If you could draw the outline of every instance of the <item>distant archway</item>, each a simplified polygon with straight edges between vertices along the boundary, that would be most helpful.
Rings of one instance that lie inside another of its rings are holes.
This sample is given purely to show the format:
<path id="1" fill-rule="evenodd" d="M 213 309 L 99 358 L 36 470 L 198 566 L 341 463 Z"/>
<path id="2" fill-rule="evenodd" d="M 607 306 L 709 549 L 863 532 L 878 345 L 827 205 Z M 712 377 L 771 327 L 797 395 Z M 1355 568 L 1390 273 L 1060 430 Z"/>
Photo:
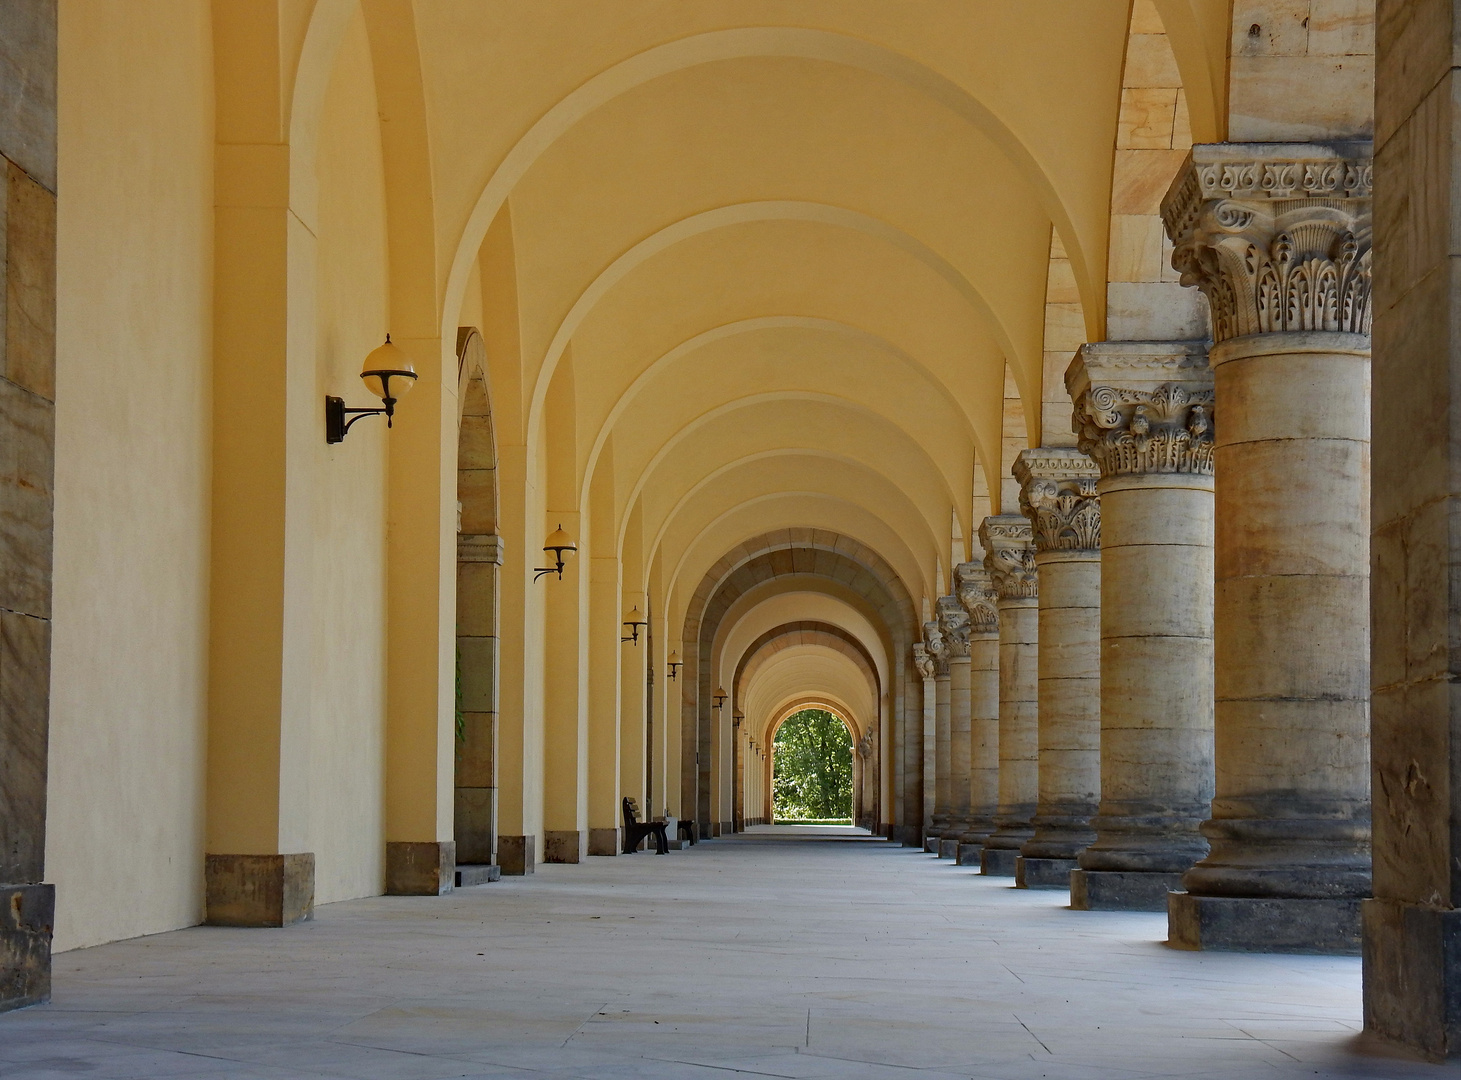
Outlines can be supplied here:
<path id="1" fill-rule="evenodd" d="M 782 718 L 773 728 L 771 739 L 772 819 L 776 822 L 827 824 L 853 824 L 855 803 L 854 772 L 856 734 L 851 722 L 838 711 L 817 706 L 801 707 Z"/>

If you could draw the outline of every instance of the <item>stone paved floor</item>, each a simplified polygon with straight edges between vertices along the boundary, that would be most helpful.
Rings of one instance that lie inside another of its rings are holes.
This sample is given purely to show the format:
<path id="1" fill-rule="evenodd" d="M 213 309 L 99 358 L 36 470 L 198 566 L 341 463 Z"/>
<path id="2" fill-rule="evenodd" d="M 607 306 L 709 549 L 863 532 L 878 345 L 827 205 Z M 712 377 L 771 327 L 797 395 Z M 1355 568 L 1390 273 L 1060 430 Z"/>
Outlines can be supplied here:
<path id="1" fill-rule="evenodd" d="M 790 838 L 769 829 L 667 855 L 593 860 L 434 898 L 378 898 L 328 905 L 309 924 L 279 931 L 197 928 L 60 955 L 52 1005 L 0 1017 L 0 1078 L 331 1078 L 426 1080 L 450 1077 L 724 1078 L 732 1076 L 1034 1080 L 1373 1078 L 1457 1078 L 1461 1070 L 1359 1054 L 1360 966 L 1356 959 L 1182 953 L 1165 948 L 1162 915 L 1069 912 L 1061 894 L 1022 892 L 915 851 L 854 837 Z"/>

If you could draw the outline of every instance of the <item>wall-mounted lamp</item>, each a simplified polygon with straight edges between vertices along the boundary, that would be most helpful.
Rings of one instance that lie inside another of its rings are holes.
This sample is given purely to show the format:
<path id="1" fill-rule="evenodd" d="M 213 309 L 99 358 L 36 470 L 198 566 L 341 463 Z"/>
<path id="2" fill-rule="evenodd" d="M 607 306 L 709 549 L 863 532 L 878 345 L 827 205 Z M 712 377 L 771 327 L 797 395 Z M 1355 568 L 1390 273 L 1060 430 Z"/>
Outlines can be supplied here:
<path id="1" fill-rule="evenodd" d="M 395 405 L 414 385 L 417 373 L 404 352 L 392 343 L 388 333 L 385 343 L 369 354 L 360 376 L 369 390 L 383 400 L 383 408 L 347 408 L 340 397 L 327 396 L 325 402 L 326 440 L 328 444 L 341 443 L 354 422 L 367 415 L 385 414 L 389 428 L 392 424 Z"/>
<path id="2" fill-rule="evenodd" d="M 672 651 L 667 658 L 667 677 L 671 680 L 675 680 L 682 665 L 677 651 Z"/>
<path id="3" fill-rule="evenodd" d="M 721 708 L 728 696 L 723 687 L 718 686 L 713 693 L 714 706 L 717 710 Z"/>
<path id="4" fill-rule="evenodd" d="M 631 642 L 637 646 L 638 634 L 641 628 L 647 625 L 647 620 L 635 605 L 623 615 L 623 626 L 630 630 L 631 636 L 627 637 L 621 637 L 621 642 Z"/>
<path id="5" fill-rule="evenodd" d="M 546 540 L 543 550 L 554 558 L 556 565 L 549 567 L 535 568 L 535 582 L 547 574 L 556 574 L 560 580 L 565 564 L 565 555 L 576 552 L 577 547 L 560 524 Z"/>
<path id="6" fill-rule="evenodd" d="M 744 714 L 738 710 L 733 713 L 733 724 L 734 728 L 739 729 L 742 725 L 745 718 Z"/>

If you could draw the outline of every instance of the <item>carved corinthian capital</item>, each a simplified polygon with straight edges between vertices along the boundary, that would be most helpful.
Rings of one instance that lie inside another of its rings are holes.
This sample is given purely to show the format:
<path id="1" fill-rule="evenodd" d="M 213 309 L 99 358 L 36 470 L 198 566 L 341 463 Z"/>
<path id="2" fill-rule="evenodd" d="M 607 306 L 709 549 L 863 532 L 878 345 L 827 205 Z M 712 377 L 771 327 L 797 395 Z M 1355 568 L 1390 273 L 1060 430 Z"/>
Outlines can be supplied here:
<path id="1" fill-rule="evenodd" d="M 1020 508 L 1032 526 L 1036 552 L 1071 551 L 1098 551 L 1100 546 L 1100 507 L 1096 487 L 1100 472 L 1095 462 L 1080 450 L 1069 448 L 1040 448 L 1021 451 L 1013 466 L 1013 474 L 1020 484 Z"/>
<path id="2" fill-rule="evenodd" d="M 925 644 L 917 641 L 913 646 L 914 664 L 923 679 L 935 678 L 935 663 L 933 657 L 928 654 Z"/>
<path id="3" fill-rule="evenodd" d="M 949 595 L 939 598 L 936 605 L 939 628 L 950 658 L 960 658 L 969 656 L 970 624 L 969 616 L 956 596 Z"/>
<path id="4" fill-rule="evenodd" d="M 1083 344 L 1066 373 L 1065 384 L 1073 402 L 1072 426 L 1080 449 L 1098 465 L 1102 477 L 1162 473 L 1213 474 L 1214 391 L 1204 343 L 1196 342 L 1103 342 Z"/>
<path id="5" fill-rule="evenodd" d="M 968 614 L 971 635 L 989 635 L 998 633 L 998 620 L 997 599 L 990 572 L 983 567 L 982 563 L 968 562 L 959 564 L 955 569 L 956 593 L 958 600 Z"/>
<path id="6" fill-rule="evenodd" d="M 1002 600 L 1035 598 L 1038 594 L 1038 580 L 1031 524 L 1020 514 L 1003 514 L 988 517 L 980 524 L 979 535 L 985 551 L 985 567 L 990 572 L 998 598 Z"/>
<path id="7" fill-rule="evenodd" d="M 924 641 L 924 648 L 933 666 L 933 675 L 938 676 L 948 675 L 949 643 L 942 632 L 938 620 L 934 619 L 923 623 Z"/>
<path id="8" fill-rule="evenodd" d="M 1193 150 L 1162 202 L 1161 215 L 1174 247 L 1171 264 L 1181 275 L 1181 284 L 1200 288 L 1209 301 L 1214 343 L 1249 334 L 1295 331 L 1324 331 L 1369 334 L 1371 323 L 1371 217 L 1372 149 L 1369 143 L 1332 144 L 1198 144 Z"/>

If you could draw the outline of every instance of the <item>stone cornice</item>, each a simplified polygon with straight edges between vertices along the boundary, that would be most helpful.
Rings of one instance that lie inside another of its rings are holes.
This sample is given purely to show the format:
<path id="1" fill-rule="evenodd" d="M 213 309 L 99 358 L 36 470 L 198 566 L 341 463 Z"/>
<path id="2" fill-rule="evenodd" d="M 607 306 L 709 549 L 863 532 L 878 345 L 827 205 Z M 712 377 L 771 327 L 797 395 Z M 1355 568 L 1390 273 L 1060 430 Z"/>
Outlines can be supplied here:
<path id="1" fill-rule="evenodd" d="M 1067 551 L 1098 551 L 1100 547 L 1100 507 L 1096 487 L 1100 474 L 1097 464 L 1080 449 L 1062 448 L 1025 449 L 1017 457 L 1012 471 L 1020 486 L 1020 508 L 1032 526 L 1034 544 L 1038 552 Z"/>
<path id="2" fill-rule="evenodd" d="M 494 534 L 457 534 L 457 562 L 481 562 L 501 566 L 503 561 L 503 542 L 501 536 Z"/>
<path id="3" fill-rule="evenodd" d="M 1021 515 L 1003 514 L 985 518 L 978 531 L 985 553 L 985 566 L 990 572 L 999 600 L 1028 599 L 1038 596 L 1038 581 L 1032 527 Z"/>
<path id="4" fill-rule="evenodd" d="M 998 633 L 998 620 L 997 597 L 990 572 L 980 562 L 959 563 L 955 568 L 956 596 L 968 615 L 971 635 L 990 635 Z"/>
<path id="5" fill-rule="evenodd" d="M 1163 222 L 1174 245 L 1172 263 L 1184 285 L 1199 287 L 1209 301 L 1214 343 L 1249 334 L 1302 331 L 1322 331 L 1369 334 L 1371 322 L 1371 217 L 1372 151 L 1369 143 L 1331 144 L 1198 144 L 1192 151 L 1161 204 Z"/>

